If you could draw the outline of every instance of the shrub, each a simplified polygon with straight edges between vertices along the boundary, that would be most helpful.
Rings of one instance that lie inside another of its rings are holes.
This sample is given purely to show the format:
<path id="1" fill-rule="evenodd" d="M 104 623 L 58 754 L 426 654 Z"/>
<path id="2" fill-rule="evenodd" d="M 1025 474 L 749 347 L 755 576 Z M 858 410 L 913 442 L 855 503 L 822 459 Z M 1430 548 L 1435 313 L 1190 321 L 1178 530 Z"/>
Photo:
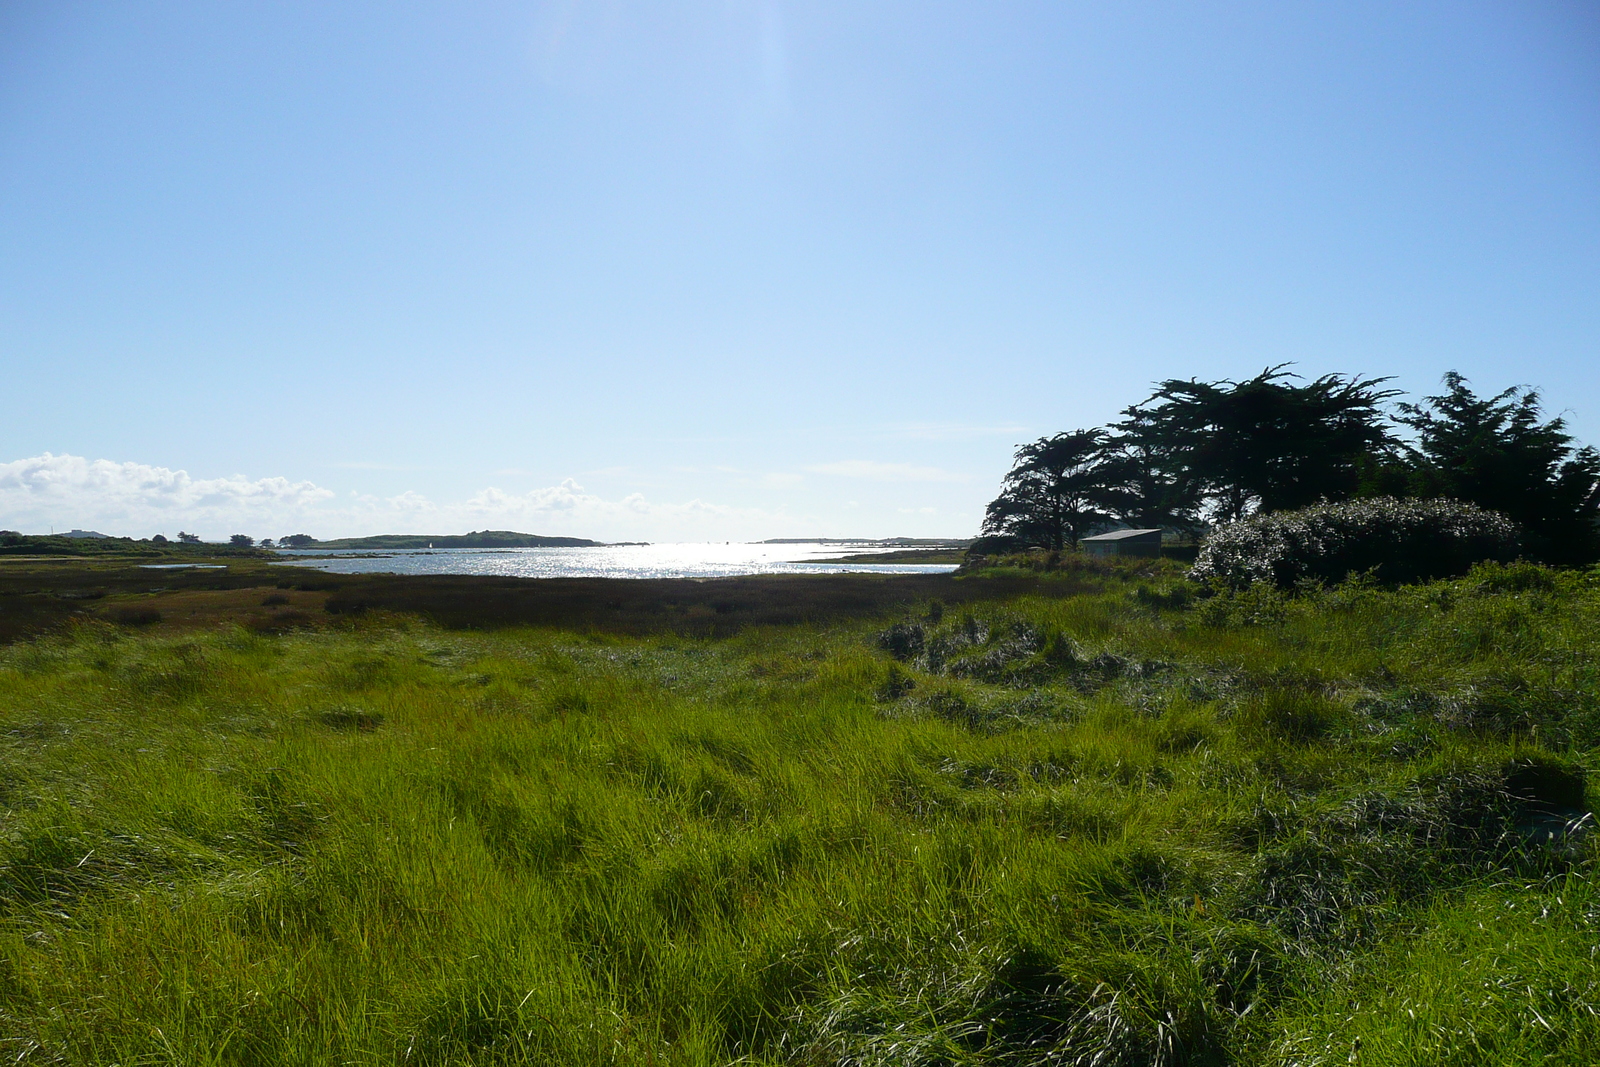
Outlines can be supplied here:
<path id="1" fill-rule="evenodd" d="M 1511 560 L 1518 552 L 1518 528 L 1501 514 L 1458 501 L 1372 498 L 1261 515 L 1220 527 L 1204 543 L 1190 577 L 1238 588 L 1264 581 L 1286 589 L 1304 581 L 1339 582 L 1352 573 L 1371 573 L 1383 583 L 1406 583 L 1460 575 L 1482 560 Z"/>

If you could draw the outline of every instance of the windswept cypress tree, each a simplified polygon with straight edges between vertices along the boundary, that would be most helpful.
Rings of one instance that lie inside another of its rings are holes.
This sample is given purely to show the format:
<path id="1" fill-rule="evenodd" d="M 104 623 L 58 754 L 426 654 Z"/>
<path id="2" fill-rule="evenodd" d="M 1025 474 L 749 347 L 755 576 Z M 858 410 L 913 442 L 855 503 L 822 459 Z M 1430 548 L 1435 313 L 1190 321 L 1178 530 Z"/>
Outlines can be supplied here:
<path id="1" fill-rule="evenodd" d="M 1057 434 L 1018 447 L 1013 468 L 1003 481 L 1000 495 L 989 504 L 982 529 L 988 534 L 1011 534 L 1030 543 L 1057 550 L 1073 546 L 1093 526 L 1108 523 L 1128 495 L 1124 482 L 1126 470 L 1108 446 L 1109 437 L 1104 430 L 1090 429 Z"/>
<path id="2" fill-rule="evenodd" d="M 1243 382 L 1166 380 L 1148 400 L 1125 410 L 1126 419 L 1115 426 L 1126 446 L 1137 448 L 1150 468 L 1160 474 L 1179 500 L 1202 497 L 1212 518 L 1228 522 L 1255 512 L 1301 508 L 1321 500 L 1342 500 L 1358 494 L 1366 471 L 1398 448 L 1386 424 L 1382 404 L 1400 392 L 1381 388 L 1387 378 L 1367 379 L 1330 373 L 1300 386 L 1281 363 Z"/>

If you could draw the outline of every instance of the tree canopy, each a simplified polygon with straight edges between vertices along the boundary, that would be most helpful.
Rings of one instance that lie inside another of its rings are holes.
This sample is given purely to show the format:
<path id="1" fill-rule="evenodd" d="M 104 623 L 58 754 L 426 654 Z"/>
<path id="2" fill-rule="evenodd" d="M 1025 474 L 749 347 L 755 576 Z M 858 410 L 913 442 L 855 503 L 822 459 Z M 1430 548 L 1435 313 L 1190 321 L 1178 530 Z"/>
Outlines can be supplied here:
<path id="1" fill-rule="evenodd" d="M 1067 548 L 1095 529 L 1121 525 L 1195 532 L 1208 525 L 1319 504 L 1383 496 L 1456 499 L 1503 514 L 1525 530 L 1524 547 L 1549 562 L 1580 562 L 1600 558 L 1600 451 L 1577 445 L 1560 417 L 1544 420 L 1538 391 L 1517 387 L 1486 398 L 1477 396 L 1458 372 L 1447 373 L 1442 394 L 1387 407 L 1401 392 L 1385 386 L 1390 379 L 1328 374 L 1303 383 L 1281 363 L 1243 381 L 1168 380 L 1108 428 L 1078 429 L 1022 445 L 985 517 L 983 531 L 1054 549 Z"/>
<path id="2" fill-rule="evenodd" d="M 1357 494 L 1364 471 L 1394 453 L 1398 444 L 1386 425 L 1382 404 L 1400 392 L 1381 387 L 1389 378 L 1365 379 L 1330 373 L 1304 385 L 1293 384 L 1293 376 L 1281 364 L 1243 382 L 1164 381 L 1149 399 L 1124 411 L 1126 419 L 1113 427 L 1140 453 L 1148 467 L 1192 498 L 1205 499 L 1214 518 L 1230 522 L 1253 512 L 1292 509 L 1327 499 L 1344 499 Z"/>
<path id="3" fill-rule="evenodd" d="M 1090 526 L 1110 521 L 1127 494 L 1120 482 L 1124 472 L 1114 452 L 1108 449 L 1109 436 L 1104 430 L 1092 429 L 1060 433 L 1017 447 L 1013 469 L 1005 476 L 999 496 L 989 504 L 982 529 L 988 534 L 1010 534 L 1057 551 L 1074 545 Z"/>
<path id="4" fill-rule="evenodd" d="M 1576 447 L 1561 417 L 1541 422 L 1540 394 L 1535 390 L 1513 387 L 1491 397 L 1477 397 L 1463 376 L 1453 371 L 1444 376 L 1444 393 L 1424 398 L 1421 404 L 1400 403 L 1398 421 L 1416 432 L 1410 462 L 1413 495 L 1451 497 L 1503 513 L 1525 529 L 1525 542 L 1542 557 L 1563 562 L 1593 559 L 1600 541 L 1595 524 L 1600 514 L 1600 453 L 1589 447 Z"/>

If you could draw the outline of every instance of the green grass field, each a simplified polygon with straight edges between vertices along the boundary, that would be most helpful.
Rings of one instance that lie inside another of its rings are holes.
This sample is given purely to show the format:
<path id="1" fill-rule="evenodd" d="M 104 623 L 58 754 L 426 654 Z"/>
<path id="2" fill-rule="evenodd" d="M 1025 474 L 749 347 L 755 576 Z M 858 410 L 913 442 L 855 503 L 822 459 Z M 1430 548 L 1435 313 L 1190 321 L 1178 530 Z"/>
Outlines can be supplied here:
<path id="1" fill-rule="evenodd" d="M 1079 596 L 1014 595 L 919 605 L 910 616 L 757 627 L 726 637 L 608 635 L 529 627 L 465 632 L 373 610 L 306 632 L 135 630 L 95 619 L 0 650 L 0 1060 L 24 1064 L 1295 1064 L 1591 1064 L 1600 1059 L 1600 913 L 1584 784 L 1600 743 L 1600 581 L 1587 574 L 1491 567 L 1459 581 L 1387 592 L 1358 584 L 1297 598 L 1258 593 L 1196 601 L 1168 563 L 1143 578 L 1102 576 Z"/>

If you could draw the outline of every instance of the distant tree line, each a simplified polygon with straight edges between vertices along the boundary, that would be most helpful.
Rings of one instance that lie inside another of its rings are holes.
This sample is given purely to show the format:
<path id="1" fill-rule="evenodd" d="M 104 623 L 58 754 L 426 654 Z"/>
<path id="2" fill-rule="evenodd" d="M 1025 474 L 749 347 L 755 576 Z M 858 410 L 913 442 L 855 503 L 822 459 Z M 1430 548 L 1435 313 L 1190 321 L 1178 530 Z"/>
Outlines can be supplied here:
<path id="1" fill-rule="evenodd" d="M 1576 443 L 1560 417 L 1544 420 L 1539 392 L 1519 387 L 1480 397 L 1458 372 L 1445 374 L 1440 395 L 1388 405 L 1402 393 L 1385 385 L 1392 379 L 1328 374 L 1306 383 L 1281 364 L 1245 381 L 1168 380 L 1109 427 L 1068 431 L 1022 445 L 984 519 L 984 534 L 1060 551 L 1098 529 L 1121 526 L 1168 529 L 1192 535 L 1213 525 L 1319 503 L 1378 497 L 1459 499 L 1504 514 L 1522 528 L 1524 550 L 1549 562 L 1576 563 L 1600 558 L 1600 451 Z"/>

